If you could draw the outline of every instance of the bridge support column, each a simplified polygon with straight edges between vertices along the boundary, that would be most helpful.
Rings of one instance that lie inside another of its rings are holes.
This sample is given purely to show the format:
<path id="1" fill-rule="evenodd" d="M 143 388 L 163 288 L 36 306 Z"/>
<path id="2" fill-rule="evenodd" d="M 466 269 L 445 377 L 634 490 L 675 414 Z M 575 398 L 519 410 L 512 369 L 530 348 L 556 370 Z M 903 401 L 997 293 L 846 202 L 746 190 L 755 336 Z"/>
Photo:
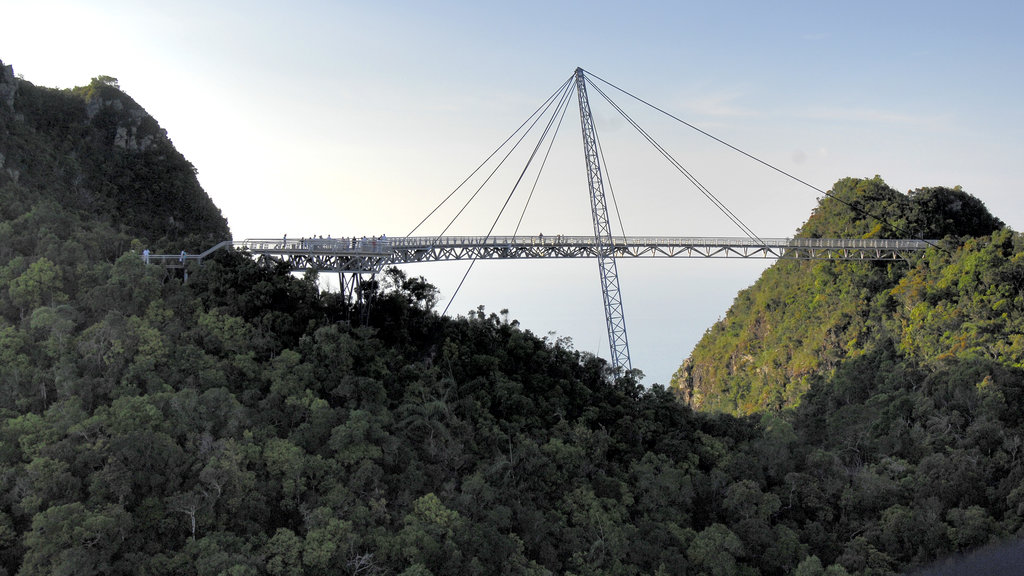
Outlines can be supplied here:
<path id="1" fill-rule="evenodd" d="M 575 79 L 578 95 L 585 157 L 597 248 L 612 366 L 616 368 L 631 369 L 631 364 L 621 296 L 614 253 L 614 247 L 603 184 L 596 130 L 590 108 L 586 90 L 586 80 L 582 69 L 577 67 Z"/>
<path id="2" fill-rule="evenodd" d="M 374 273 L 345 272 L 338 272 L 341 296 L 348 304 L 353 311 L 357 312 L 361 325 L 368 322 L 371 303 L 376 293 L 376 282 Z"/>

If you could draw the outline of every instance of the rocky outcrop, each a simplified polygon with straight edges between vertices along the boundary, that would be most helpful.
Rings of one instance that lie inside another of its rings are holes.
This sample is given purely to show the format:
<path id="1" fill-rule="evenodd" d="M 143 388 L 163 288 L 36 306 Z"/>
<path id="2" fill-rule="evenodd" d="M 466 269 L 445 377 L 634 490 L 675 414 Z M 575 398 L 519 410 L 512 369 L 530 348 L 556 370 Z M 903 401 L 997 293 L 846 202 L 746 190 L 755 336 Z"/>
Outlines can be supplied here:
<path id="1" fill-rule="evenodd" d="M 18 86 L 18 80 L 14 77 L 13 66 L 9 65 L 5 65 L 0 60 L 0 105 L 5 105 L 8 109 L 13 110 L 14 100 Z"/>
<path id="2" fill-rule="evenodd" d="M 155 138 L 151 133 L 140 138 L 138 136 L 138 125 L 131 126 L 118 126 L 113 143 L 115 147 L 117 147 L 135 152 L 148 150 L 154 144 Z"/>
<path id="3" fill-rule="evenodd" d="M 86 115 L 90 122 L 95 122 L 102 112 L 112 112 L 116 120 L 116 126 L 111 144 L 115 147 L 134 152 L 146 151 L 155 145 L 158 140 L 166 138 L 166 132 L 156 126 L 155 121 L 141 108 L 131 100 L 126 104 L 119 95 L 119 90 L 101 90 L 96 91 L 87 98 L 86 107 Z"/>

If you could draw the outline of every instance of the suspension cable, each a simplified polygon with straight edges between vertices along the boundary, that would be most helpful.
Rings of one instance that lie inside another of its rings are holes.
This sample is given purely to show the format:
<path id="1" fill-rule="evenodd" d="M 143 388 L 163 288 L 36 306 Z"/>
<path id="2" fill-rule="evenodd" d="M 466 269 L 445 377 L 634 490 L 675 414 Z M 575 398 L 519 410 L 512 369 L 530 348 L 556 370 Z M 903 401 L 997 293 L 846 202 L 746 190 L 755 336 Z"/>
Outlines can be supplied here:
<path id="1" fill-rule="evenodd" d="M 844 205 L 858 213 L 878 221 L 899 233 L 912 237 L 915 236 L 912 232 L 890 222 L 886 219 L 841 198 L 829 191 L 824 190 L 805 181 L 729 143 L 660 108 L 600 77 L 587 72 L 588 76 L 597 79 L 625 95 L 717 142 L 749 158 L 782 175 Z M 934 247 L 947 252 L 945 248 L 933 242 L 928 242 Z"/>
<path id="2" fill-rule="evenodd" d="M 556 125 L 555 119 L 559 119 L 557 125 L 560 125 L 560 119 L 564 114 L 559 114 L 558 108 L 564 105 L 568 100 L 565 96 L 559 98 L 558 106 L 556 106 L 554 112 L 549 119 L 544 129 L 540 135 L 523 169 L 509 193 L 498 214 L 495 218 L 485 237 L 485 241 L 490 238 L 501 217 L 506 209 L 512 198 L 522 182 L 542 145 L 547 138 L 552 129 L 552 125 Z M 474 266 L 478 259 L 474 257 L 471 261 L 458 285 L 441 315 L 446 315 L 450 307 Z M 535 121 L 517 142 L 517 147 L 531 130 L 535 127 L 537 122 Z M 568 92 L 571 85 L 568 81 L 563 85 L 563 89 Z M 495 172 L 504 162 L 508 156 L 507 154 L 500 165 L 495 168 Z M 549 104 L 545 109 L 551 109 Z M 460 210 L 459 215 L 463 212 Z M 490 174 L 493 176 L 494 172 Z"/>
<path id="3" fill-rule="evenodd" d="M 505 162 L 544 116 L 543 116 L 551 107 L 555 94 L 546 101 L 542 114 L 532 115 L 533 121 L 516 142 L 499 162 L 457 213 L 445 227 L 436 237 L 439 238 L 445 234 L 448 230 L 469 206 L 491 179 L 504 164 Z M 567 90 L 570 85 L 568 82 L 562 86 Z"/>
<path id="4" fill-rule="evenodd" d="M 558 97 L 559 93 L 563 92 L 573 82 L 571 77 L 567 81 L 547 98 L 533 113 L 488 156 L 454 189 L 409 232 L 405 237 L 409 237 L 414 233 L 446 203 L 457 192 L 485 166 L 496 155 L 529 123 L 536 117 L 540 117 L 546 109 L 550 106 L 550 102 Z"/>
<path id="5" fill-rule="evenodd" d="M 748 226 L 676 159 L 626 112 L 603 91 L 597 86 L 592 84 L 593 88 L 646 140 L 681 173 L 714 205 L 747 236 L 752 240 L 760 241 L 759 236 Z"/>
<path id="6" fill-rule="evenodd" d="M 612 201 L 616 217 L 620 226 L 620 230 L 623 236 L 627 235 L 622 221 L 621 212 L 618 206 L 610 172 L 610 166 L 605 157 L 601 140 L 600 135 L 595 126 L 594 129 L 594 137 L 604 174 L 604 181 L 607 185 Z M 591 81 L 591 87 L 596 88 Z"/>
<path id="7" fill-rule="evenodd" d="M 556 115 L 559 115 L 559 119 L 552 136 L 549 140 L 549 144 L 543 160 L 537 172 L 537 174 L 515 228 L 513 232 L 513 239 L 517 236 L 529 205 L 535 192 L 541 176 L 546 165 L 561 125 L 567 112 L 571 94 L 571 90 L 566 90 L 563 94 L 563 98 L 560 104 L 561 110 L 560 114 L 556 111 Z"/>

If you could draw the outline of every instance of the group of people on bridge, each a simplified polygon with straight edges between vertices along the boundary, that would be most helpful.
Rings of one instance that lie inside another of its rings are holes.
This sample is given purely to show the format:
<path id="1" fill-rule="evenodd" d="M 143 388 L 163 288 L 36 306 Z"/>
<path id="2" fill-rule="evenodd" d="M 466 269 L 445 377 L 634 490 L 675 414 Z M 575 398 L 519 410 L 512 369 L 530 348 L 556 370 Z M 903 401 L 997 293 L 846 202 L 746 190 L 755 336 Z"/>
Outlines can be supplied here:
<path id="1" fill-rule="evenodd" d="M 297 248 L 302 249 L 354 250 L 379 252 L 389 245 L 386 235 L 375 237 L 364 236 L 360 238 L 355 237 L 339 239 L 334 239 L 329 235 L 325 238 L 321 236 L 301 237 L 296 246 L 288 244 L 287 234 L 282 239 L 281 249 Z"/>
<path id="2" fill-rule="evenodd" d="M 254 249 L 267 250 L 317 250 L 371 252 L 382 252 L 387 250 L 390 245 L 388 238 L 383 234 L 379 236 L 364 237 L 359 238 L 354 236 L 350 238 L 334 239 L 329 235 L 325 238 L 321 236 L 302 237 L 298 240 L 289 241 L 286 234 L 282 238 L 282 242 L 257 240 L 253 241 L 247 240 L 244 244 Z M 196 258 L 196 256 L 190 256 L 183 250 L 177 255 L 157 255 L 155 261 L 150 250 L 147 248 L 142 251 L 141 257 L 144 263 L 157 263 L 171 266 L 175 259 L 179 265 L 183 266 L 188 258 Z"/>
<path id="3" fill-rule="evenodd" d="M 151 251 L 147 248 L 142 251 L 142 259 L 144 263 L 149 264 L 151 261 Z M 178 262 L 183 265 L 188 257 L 188 253 L 183 249 L 178 256 Z M 160 263 L 166 263 L 166 257 L 163 257 L 160 261 Z"/>

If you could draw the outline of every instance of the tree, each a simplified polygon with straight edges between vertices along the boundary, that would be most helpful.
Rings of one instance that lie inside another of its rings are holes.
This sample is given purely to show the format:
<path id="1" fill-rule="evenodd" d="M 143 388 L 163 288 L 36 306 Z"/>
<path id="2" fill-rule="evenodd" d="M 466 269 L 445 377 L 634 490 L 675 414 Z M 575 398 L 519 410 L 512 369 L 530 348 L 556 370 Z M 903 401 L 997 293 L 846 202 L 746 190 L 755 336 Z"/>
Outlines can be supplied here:
<path id="1" fill-rule="evenodd" d="M 19 575 L 26 576 L 61 574 L 71 576 L 89 576 L 111 573 L 112 563 L 119 553 L 126 534 L 131 530 L 131 515 L 118 505 L 110 505 L 97 509 L 87 509 L 80 501 L 50 508 L 34 516 L 31 529 L 25 536 L 26 553 Z"/>
<path id="2" fill-rule="evenodd" d="M 980 506 L 971 506 L 967 508 L 956 508 L 948 511 L 946 517 L 949 526 L 948 533 L 949 539 L 955 550 L 962 551 L 976 549 L 1003 535 L 997 527 L 995 520 L 991 517 L 985 509 Z"/>
<path id="3" fill-rule="evenodd" d="M 278 479 L 274 490 L 281 495 L 280 501 L 282 506 L 287 510 L 295 510 L 308 486 L 308 481 L 305 464 L 306 454 L 302 449 L 289 441 L 284 439 L 272 438 L 265 443 L 263 456 L 267 470 L 273 478 Z"/>
<path id="4" fill-rule="evenodd" d="M 302 555 L 303 543 L 301 538 L 287 528 L 278 528 L 274 534 L 263 548 L 263 553 L 267 556 L 266 565 L 267 572 L 273 576 L 299 576 L 303 575 L 302 562 Z"/>
<path id="5" fill-rule="evenodd" d="M 185 515 L 189 532 L 189 538 L 195 540 L 197 536 L 198 522 L 197 517 L 201 511 L 209 506 L 211 497 L 208 494 L 198 490 L 190 490 L 176 493 L 166 499 L 166 506 L 169 511 Z"/>
<path id="6" fill-rule="evenodd" d="M 31 405 L 34 399 L 28 389 L 30 384 L 33 371 L 29 357 L 25 353 L 26 339 L 24 334 L 16 328 L 0 320 L 0 379 L 6 384 L 0 388 L 0 407 L 12 409 L 18 406 L 24 408 Z"/>
<path id="7" fill-rule="evenodd" d="M 410 565 L 420 564 L 433 572 L 443 573 L 452 571 L 460 564 L 461 556 L 455 537 L 463 522 L 459 513 L 447 508 L 435 494 L 429 493 L 414 501 L 412 512 L 405 517 L 403 529 L 398 533 L 396 540 L 400 557 Z"/>
<path id="8" fill-rule="evenodd" d="M 716 523 L 698 533 L 689 546 L 687 556 L 691 563 L 704 574 L 711 576 L 732 576 L 739 573 L 739 564 L 737 558 L 742 556 L 744 552 L 743 544 L 739 538 L 724 525 Z"/>
<path id="9" fill-rule="evenodd" d="M 38 306 L 51 304 L 66 301 L 67 297 L 61 290 L 63 286 L 62 275 L 60 268 L 47 258 L 43 257 L 32 263 L 25 272 L 11 281 L 8 291 L 12 302 L 19 307 L 23 315 L 28 311 Z"/>
<path id="10" fill-rule="evenodd" d="M 353 558 L 347 555 L 356 549 L 357 539 L 352 529 L 352 523 L 337 518 L 329 508 L 322 507 L 313 511 L 309 516 L 309 529 L 304 539 L 302 555 L 302 563 L 318 574 L 339 573 L 342 563 L 348 564 Z M 364 569 L 373 564 L 372 560 L 362 564 Z"/>
<path id="11" fill-rule="evenodd" d="M 824 572 L 824 568 L 819 558 L 815 555 L 811 555 L 802 560 L 793 573 L 793 576 L 823 576 Z"/>

